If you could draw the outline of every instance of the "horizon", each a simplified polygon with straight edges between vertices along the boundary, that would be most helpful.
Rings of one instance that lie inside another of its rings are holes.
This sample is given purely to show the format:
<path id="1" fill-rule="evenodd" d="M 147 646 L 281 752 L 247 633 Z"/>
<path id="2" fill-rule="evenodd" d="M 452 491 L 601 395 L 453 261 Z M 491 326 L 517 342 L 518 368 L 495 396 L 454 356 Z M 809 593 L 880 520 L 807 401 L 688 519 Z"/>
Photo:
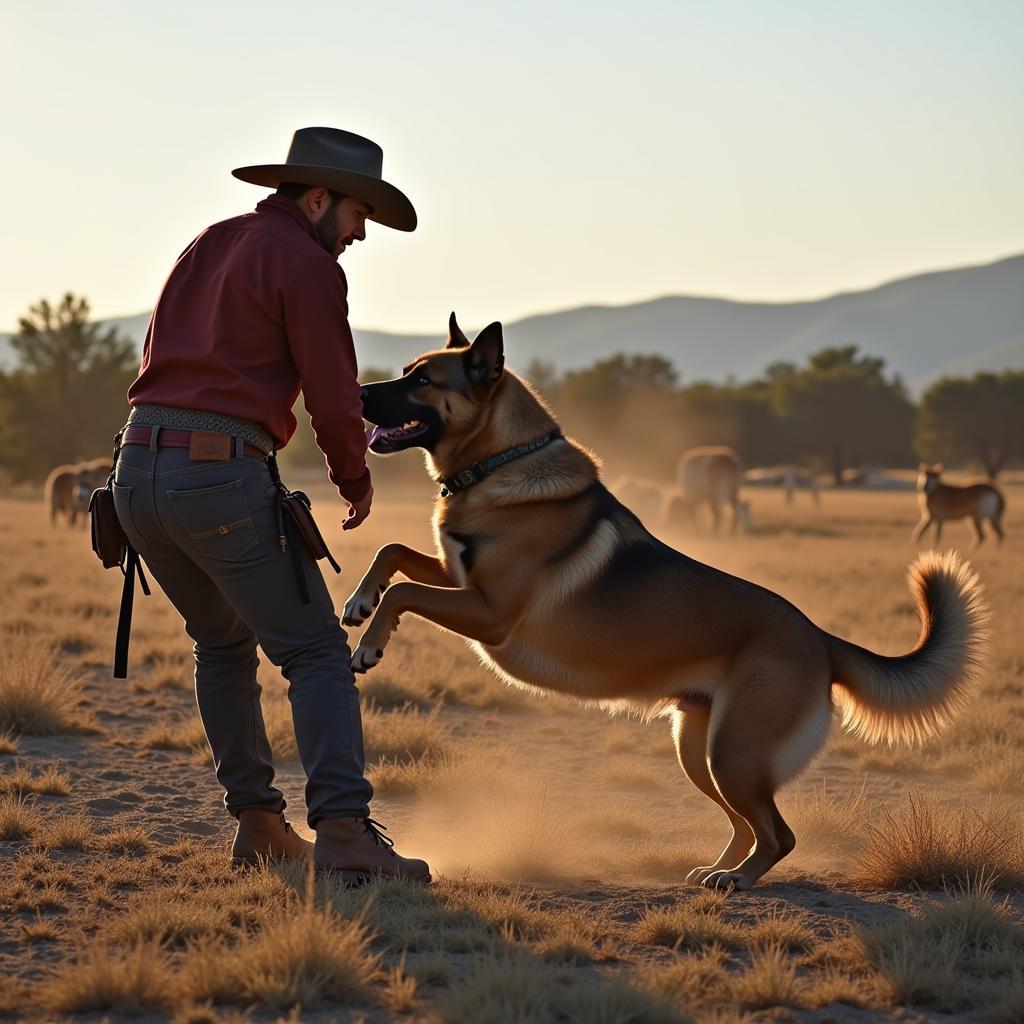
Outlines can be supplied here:
<path id="1" fill-rule="evenodd" d="M 684 299 L 747 305 L 809 305 L 845 296 L 863 294 L 910 280 L 964 270 L 978 269 L 1024 257 L 1023 250 L 987 260 L 913 271 L 862 286 L 840 287 L 815 296 L 806 296 L 780 300 L 684 292 L 666 293 L 613 303 L 587 302 L 575 305 L 536 310 L 504 319 L 502 323 L 514 323 L 588 309 L 620 309 L 649 304 L 672 299 Z M 409 336 L 421 336 L 444 332 L 440 330 L 420 329 L 397 330 L 353 323 L 351 328 L 360 332 Z M 111 314 L 102 316 L 92 315 L 91 322 L 105 323 L 150 315 L 153 309 L 144 309 L 136 312 Z M 12 336 L 18 333 L 17 327 L 0 327 L 0 335 Z M 52 301 L 59 301 L 64 292 L 46 297 Z M 447 318 L 442 328 L 447 331 Z M 479 329 L 471 324 L 466 329 Z"/>

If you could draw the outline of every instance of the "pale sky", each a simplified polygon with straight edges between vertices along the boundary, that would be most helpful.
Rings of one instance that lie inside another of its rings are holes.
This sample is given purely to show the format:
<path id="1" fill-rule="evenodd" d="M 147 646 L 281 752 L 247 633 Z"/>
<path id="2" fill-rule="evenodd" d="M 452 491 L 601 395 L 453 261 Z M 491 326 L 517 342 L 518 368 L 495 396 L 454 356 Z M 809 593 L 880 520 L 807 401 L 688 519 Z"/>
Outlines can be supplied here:
<path id="1" fill-rule="evenodd" d="M 283 161 L 294 129 L 314 124 L 342 127 L 371 137 L 384 148 L 384 174 L 416 204 L 422 226 L 411 236 L 370 224 L 367 241 L 344 254 L 354 326 L 443 332 L 452 307 L 467 325 L 588 303 L 620 304 L 672 293 L 786 301 L 864 287 L 910 273 L 988 261 L 1024 251 L 1024 4 L 1017 0 L 749 0 L 519 1 L 502 4 L 477 0 L 390 0 L 376 4 L 315 0 L 298 3 L 120 0 L 1 0 L 0 13 L 0 173 L 7 205 L 0 220 L 0 329 L 11 330 L 31 302 L 70 290 L 86 295 L 100 318 L 151 309 L 177 254 L 207 224 L 249 210 L 268 192 L 230 177 L 233 166 Z"/>

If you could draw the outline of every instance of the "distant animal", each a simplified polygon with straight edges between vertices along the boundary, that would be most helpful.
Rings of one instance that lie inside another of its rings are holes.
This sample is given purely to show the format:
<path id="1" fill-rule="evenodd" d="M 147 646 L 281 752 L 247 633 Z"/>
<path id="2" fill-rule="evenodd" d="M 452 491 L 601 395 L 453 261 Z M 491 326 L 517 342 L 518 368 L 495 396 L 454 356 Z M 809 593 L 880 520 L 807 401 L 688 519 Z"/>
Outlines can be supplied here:
<path id="1" fill-rule="evenodd" d="M 636 512 L 645 523 L 654 524 L 664 520 L 666 513 L 666 503 L 670 496 L 669 490 L 656 482 L 635 476 L 627 475 L 618 480 L 611 489 L 618 499 Z"/>
<path id="2" fill-rule="evenodd" d="M 820 492 L 816 476 L 812 473 L 793 465 L 785 466 L 782 483 L 785 491 L 787 505 L 793 503 L 795 491 L 798 487 L 805 489 L 810 493 L 816 505 L 821 506 Z"/>
<path id="3" fill-rule="evenodd" d="M 72 501 L 77 515 L 82 517 L 83 523 L 86 519 L 92 492 L 96 489 L 104 486 L 111 472 L 112 464 L 110 457 L 102 457 L 78 464 L 73 490 Z"/>
<path id="4" fill-rule="evenodd" d="M 44 487 L 44 501 L 49 510 L 51 524 L 56 526 L 60 515 L 64 515 L 70 525 L 74 525 L 78 512 L 74 499 L 78 468 L 74 465 L 64 464 L 54 468 L 47 477 Z"/>
<path id="5" fill-rule="evenodd" d="M 965 701 L 986 653 L 985 611 L 976 574 L 956 555 L 922 554 L 910 568 L 910 582 L 923 625 L 914 650 L 900 657 L 881 656 L 827 633 L 780 595 L 688 557 L 657 539 L 602 483 L 595 457 L 563 433 L 549 408 L 524 380 L 505 368 L 501 324 L 490 324 L 470 343 L 451 315 L 447 348 L 416 357 L 398 378 L 363 386 L 363 415 L 372 425 L 368 446 L 378 456 L 420 447 L 441 490 L 433 506 L 436 553 L 423 553 L 398 542 L 382 546 L 343 609 L 344 623 L 355 627 L 369 621 L 351 658 L 354 671 L 365 674 L 381 662 L 402 617 L 416 615 L 469 639 L 482 659 L 509 682 L 534 692 L 560 692 L 603 707 L 671 717 L 678 758 L 685 773 L 730 818 L 733 836 L 715 863 L 693 869 L 686 878 L 711 889 L 747 889 L 794 848 L 795 839 L 773 800 L 777 789 L 800 772 L 827 738 L 835 693 L 845 712 L 844 725 L 871 741 L 924 738 L 939 730 Z"/>
<path id="6" fill-rule="evenodd" d="M 59 516 L 63 514 L 69 525 L 74 526 L 80 520 L 85 521 L 90 497 L 94 489 L 104 485 L 109 475 L 112 463 L 110 457 L 101 457 L 77 464 L 66 464 L 55 467 L 48 476 L 44 486 L 44 501 L 49 510 L 52 525 L 57 525 Z"/>
<path id="7" fill-rule="evenodd" d="M 944 469 L 942 463 L 931 466 L 921 462 L 917 484 L 921 518 L 911 535 L 915 542 L 919 541 L 929 527 L 935 523 L 935 544 L 940 542 L 943 522 L 970 517 L 978 545 L 986 539 L 983 525 L 986 520 L 996 534 L 999 544 L 1004 538 L 1002 519 L 1005 508 L 1005 497 L 997 485 L 990 479 L 978 480 L 965 485 L 954 485 L 943 482 L 940 477 Z"/>
<path id="8" fill-rule="evenodd" d="M 739 494 L 744 478 L 744 469 L 741 461 L 733 449 L 725 446 L 710 446 L 691 449 L 684 453 L 679 463 L 677 477 L 684 501 L 682 507 L 695 525 L 697 510 L 706 503 L 709 508 L 712 521 L 712 533 L 717 534 L 721 524 L 723 506 L 728 505 L 732 508 L 731 532 L 735 534 L 739 528 L 748 533 L 750 526 L 750 514 L 749 503 L 741 500 Z"/>
<path id="9" fill-rule="evenodd" d="M 784 491 L 787 504 L 793 504 L 796 489 L 804 489 L 809 492 L 816 505 L 820 505 L 820 488 L 815 474 L 794 464 L 745 470 L 744 481 L 747 486 L 760 487 L 781 487 Z"/>

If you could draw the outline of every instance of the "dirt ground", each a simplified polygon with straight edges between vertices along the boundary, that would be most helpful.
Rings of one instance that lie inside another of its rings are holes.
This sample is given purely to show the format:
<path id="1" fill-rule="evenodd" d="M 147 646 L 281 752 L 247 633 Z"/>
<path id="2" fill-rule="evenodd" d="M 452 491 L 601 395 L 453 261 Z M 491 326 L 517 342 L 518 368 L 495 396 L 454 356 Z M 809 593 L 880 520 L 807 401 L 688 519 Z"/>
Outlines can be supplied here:
<path id="1" fill-rule="evenodd" d="M 983 689 L 948 734 L 920 749 L 871 748 L 834 729 L 828 746 L 779 799 L 799 846 L 751 892 L 720 899 L 683 883 L 688 868 L 713 859 L 728 837 L 725 818 L 682 776 L 665 720 L 646 723 L 512 691 L 488 675 L 462 641 L 417 621 L 404 622 L 383 663 L 362 681 L 376 820 L 384 821 L 402 851 L 428 858 L 441 881 L 426 894 L 380 885 L 375 892 L 338 893 L 271 869 L 244 883 L 252 914 L 183 922 L 182 916 L 235 901 L 240 883 L 224 865 L 234 823 L 224 812 L 191 693 L 190 646 L 162 593 L 138 601 L 129 680 L 114 680 L 109 670 L 120 578 L 94 561 L 85 532 L 48 524 L 38 498 L 0 498 L 0 624 L 9 655 L 7 678 L 66 677 L 74 700 L 59 733 L 39 735 L 0 725 L 0 922 L 0 1016 L 19 1019 L 265 1020 L 581 1021 L 732 1020 L 899 1021 L 1024 1020 L 1024 911 L 1020 797 L 1024 787 L 1024 650 L 1018 628 L 1024 585 L 1024 486 L 1009 482 L 1008 543 L 970 553 L 967 524 L 947 526 L 948 545 L 964 548 L 981 573 L 993 612 L 993 655 Z M 801 493 L 791 507 L 768 489 L 752 491 L 754 533 L 738 539 L 668 531 L 664 538 L 692 555 L 773 588 L 833 632 L 887 654 L 908 650 L 917 636 L 916 614 L 904 581 L 917 505 L 912 491 L 824 492 L 820 509 Z M 284 935 L 280 910 L 339 936 L 354 919 L 367 927 L 357 953 L 339 959 L 370 965 L 348 990 L 326 982 L 340 966 L 295 962 L 323 982 L 294 990 L 239 977 L 221 988 L 200 979 L 197 964 L 242 964 L 251 944 Z M 352 535 L 337 530 L 343 507 L 325 488 L 311 486 L 318 517 L 345 572 L 328 580 L 339 608 L 380 544 L 397 539 L 429 549 L 429 490 L 379 498 L 371 520 Z M 289 818 L 304 835 L 303 775 L 290 744 L 283 680 L 266 664 L 260 670 Z M 901 875 L 891 838 L 920 841 L 937 846 L 959 829 L 963 840 L 940 881 L 912 865 L 903 881 L 880 882 L 879 858 Z M 163 973 L 150 985 L 130 964 L 148 956 Z M 59 846 L 51 825 L 71 819 L 82 833 Z M 122 966 L 101 984 L 90 950 Z M 314 917 L 326 906 L 338 920 Z"/>

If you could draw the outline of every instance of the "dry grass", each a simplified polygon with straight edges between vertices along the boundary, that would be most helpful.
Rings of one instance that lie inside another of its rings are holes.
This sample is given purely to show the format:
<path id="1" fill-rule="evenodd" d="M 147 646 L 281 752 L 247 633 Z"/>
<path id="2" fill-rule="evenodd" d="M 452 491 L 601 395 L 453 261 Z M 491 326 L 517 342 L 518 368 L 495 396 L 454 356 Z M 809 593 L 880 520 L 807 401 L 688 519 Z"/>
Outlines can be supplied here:
<path id="1" fill-rule="evenodd" d="M 143 735 L 140 742 L 143 747 L 159 750 L 186 751 L 206 754 L 209 748 L 202 723 L 196 715 L 185 720 L 169 723 L 160 723 L 154 726 Z"/>
<path id="2" fill-rule="evenodd" d="M 107 852 L 121 854 L 138 853 L 148 851 L 152 846 L 152 841 L 148 829 L 141 825 L 126 825 L 96 837 L 94 842 L 97 849 Z"/>
<path id="3" fill-rule="evenodd" d="M 918 915 L 903 917 L 888 926 L 861 933 L 867 956 L 888 982 L 897 1002 L 951 1012 L 985 1006 L 987 1020 L 1012 1020 L 1022 1005 L 1024 972 L 1024 917 L 1005 902 L 994 901 L 990 885 L 981 882 L 950 899 L 928 903 Z"/>
<path id="4" fill-rule="evenodd" d="M 70 792 L 70 777 L 60 770 L 58 763 L 54 762 L 46 766 L 39 774 L 35 774 L 28 769 L 16 764 L 10 773 L 0 773 L 0 795 L 14 794 L 19 795 L 33 794 L 67 796 Z"/>
<path id="5" fill-rule="evenodd" d="M 784 813 L 797 832 L 798 852 L 765 880 L 783 889 L 785 901 L 758 890 L 728 898 L 679 886 L 686 871 L 713 858 L 725 837 L 725 819 L 684 781 L 664 725 L 603 717 L 512 691 L 484 670 L 461 641 L 413 618 L 403 622 L 380 669 L 360 679 L 372 776 L 403 852 L 427 855 L 443 877 L 430 889 L 391 881 L 349 891 L 291 868 L 230 872 L 220 837 L 165 845 L 172 815 L 151 836 L 136 828 L 166 786 L 187 797 L 180 816 L 205 820 L 217 800 L 208 751 L 191 698 L 191 646 L 163 597 L 138 602 L 130 687 L 108 680 L 118 579 L 98 571 L 80 535 L 44 530 L 19 503 L 9 502 L 0 541 L 0 636 L 19 654 L 31 640 L 57 667 L 102 666 L 71 704 L 72 726 L 85 709 L 111 724 L 103 741 L 25 740 L 0 718 L 0 752 L 8 793 L 0 799 L 0 835 L 10 832 L 0 884 L 0 943 L 17 977 L 0 976 L 0 1008 L 50 1019 L 79 1011 L 117 1019 L 132 1011 L 181 1024 L 232 1024 L 281 1018 L 319 1017 L 506 1022 L 745 1021 L 791 1019 L 879 1019 L 946 1012 L 1003 1022 L 1024 1020 L 1019 896 L 967 909 L 962 896 L 846 892 L 841 872 L 867 846 L 865 865 L 885 886 L 920 887 L 998 867 L 1006 889 L 1021 872 L 1010 840 L 1024 775 L 1024 660 L 1013 624 L 1024 593 L 1014 523 L 999 557 L 976 559 L 996 614 L 993 669 L 976 699 L 943 736 L 914 751 L 868 750 L 838 733 L 809 774 L 784 791 Z M 831 630 L 888 655 L 909 649 L 919 624 L 900 582 L 907 557 L 904 495 L 826 495 L 822 512 L 780 507 L 754 516 L 775 532 L 743 542 L 678 537 L 689 554 L 773 588 Z M 379 542 L 395 539 L 430 546 L 426 509 L 383 503 L 368 527 L 349 537 L 348 577 L 329 581 L 338 605 Z M 73 777 L 70 804 L 134 789 L 137 797 L 66 815 L 31 793 L 58 752 Z M 286 686 L 271 665 L 261 668 L 268 728 L 279 762 L 296 756 Z M 838 892 L 787 880 L 809 850 Z M 912 786 L 942 797 L 961 812 L 924 800 L 930 821 L 892 798 Z M 888 918 L 892 924 L 860 931 L 853 922 Z M 298 789 L 295 770 L 281 772 L 282 784 Z M 535 889 L 515 878 L 558 880 Z"/>
<path id="6" fill-rule="evenodd" d="M 33 845 L 40 849 L 86 850 L 93 846 L 93 824 L 87 816 L 81 813 L 72 814 L 52 814 L 45 818 L 44 826 L 33 835 Z"/>
<path id="7" fill-rule="evenodd" d="M 860 859 L 859 876 L 865 883 L 885 888 L 901 888 L 909 886 L 941 887 L 953 884 L 966 885 L 986 876 L 1001 886 L 1018 889 L 1024 886 L 1024 822 L 1017 808 L 979 810 L 964 806 L 957 810 L 946 809 L 918 794 L 910 795 L 894 812 L 883 808 L 880 824 L 869 827 L 869 842 Z"/>
<path id="8" fill-rule="evenodd" d="M 280 914 L 254 935 L 243 934 L 233 948 L 224 940 L 203 940 L 190 947 L 182 960 L 179 982 L 182 994 L 194 1000 L 208 999 L 216 1003 L 256 1001 L 283 1010 L 299 1003 L 304 1009 L 315 1009 L 327 1002 L 347 1003 L 366 1000 L 369 986 L 378 976 L 379 958 L 369 950 L 369 934 L 362 921 L 345 919 L 331 910 L 307 905 L 296 911 Z"/>
<path id="9" fill-rule="evenodd" d="M 0 670 L 0 729 L 6 733 L 44 735 L 91 732 L 92 725 L 78 707 L 82 684 L 80 673 L 61 659 L 48 641 L 14 632 L 8 639 L 9 647 Z"/>
<path id="10" fill-rule="evenodd" d="M 39 810 L 22 795 L 7 795 L 0 797 L 0 840 L 17 840 L 30 838 L 40 830 L 45 821 Z"/>
<path id="11" fill-rule="evenodd" d="M 740 932 L 736 925 L 723 918 L 725 895 L 716 891 L 701 891 L 692 897 L 667 908 L 648 908 L 634 927 L 633 936 L 636 941 L 652 945 L 699 950 L 712 946 L 731 946 L 739 940 Z"/>
<path id="12" fill-rule="evenodd" d="M 35 995 L 39 1005 L 50 1010 L 75 1013 L 104 1010 L 131 1014 L 167 1005 L 174 990 L 174 982 L 165 956 L 158 942 L 141 942 L 127 950 L 112 950 L 101 945 L 80 948 L 73 960 L 59 965 L 47 982 L 37 989 Z"/>

